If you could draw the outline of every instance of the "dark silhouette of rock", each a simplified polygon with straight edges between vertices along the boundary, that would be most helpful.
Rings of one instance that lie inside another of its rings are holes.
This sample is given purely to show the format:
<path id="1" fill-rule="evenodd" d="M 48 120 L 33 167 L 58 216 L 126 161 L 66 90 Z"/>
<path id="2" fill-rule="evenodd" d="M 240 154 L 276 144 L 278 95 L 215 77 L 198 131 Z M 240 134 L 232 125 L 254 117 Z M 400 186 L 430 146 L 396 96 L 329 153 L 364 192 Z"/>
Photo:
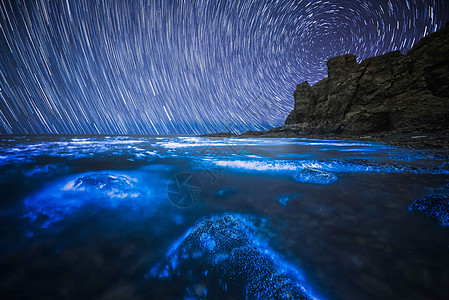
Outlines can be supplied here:
<path id="1" fill-rule="evenodd" d="M 251 130 L 247 131 L 239 135 L 239 137 L 244 137 L 249 136 L 247 137 L 260 136 L 264 134 L 264 132 L 262 131 L 254 131 Z"/>
<path id="2" fill-rule="evenodd" d="M 421 213 L 437 221 L 441 226 L 445 228 L 449 228 L 449 183 L 437 189 L 433 189 L 433 193 L 424 196 L 414 201 L 409 207 L 409 211 L 416 211 Z M 448 170 L 448 164 L 447 162 L 440 166 L 440 169 L 444 170 Z"/>
<path id="3" fill-rule="evenodd" d="M 449 227 L 449 194 L 436 194 L 434 195 L 427 195 L 423 197 L 416 200 L 409 208 L 411 210 L 415 210 L 420 212 L 432 218 L 437 220 L 443 227 Z"/>
<path id="4" fill-rule="evenodd" d="M 290 131 L 299 134 L 350 134 L 354 135 L 381 132 L 442 132 L 448 129 L 449 121 L 449 25 L 425 37 L 405 55 L 397 51 L 366 59 L 358 64 L 354 55 L 348 54 L 333 58 L 328 61 L 328 77 L 311 87 L 307 82 L 299 84 L 294 93 L 295 104 L 294 109 L 287 118 L 283 127 L 270 130 L 267 134 L 280 133 L 288 136 Z"/>
<path id="5" fill-rule="evenodd" d="M 215 133 L 207 134 L 199 135 L 202 137 L 236 137 L 237 135 L 233 133 L 229 132 L 218 132 L 220 133 Z"/>
<path id="6" fill-rule="evenodd" d="M 287 118 L 283 126 L 273 128 L 263 133 L 250 131 L 243 133 L 238 137 L 295 137 L 366 140 L 419 148 L 449 148 L 449 22 L 445 27 L 423 38 L 409 51 L 404 55 L 397 51 L 366 59 L 358 64 L 354 55 L 348 54 L 330 59 L 327 63 L 328 77 L 311 86 L 306 82 L 299 84 L 294 92 L 294 108 Z M 220 133 L 203 136 L 227 136 Z"/>

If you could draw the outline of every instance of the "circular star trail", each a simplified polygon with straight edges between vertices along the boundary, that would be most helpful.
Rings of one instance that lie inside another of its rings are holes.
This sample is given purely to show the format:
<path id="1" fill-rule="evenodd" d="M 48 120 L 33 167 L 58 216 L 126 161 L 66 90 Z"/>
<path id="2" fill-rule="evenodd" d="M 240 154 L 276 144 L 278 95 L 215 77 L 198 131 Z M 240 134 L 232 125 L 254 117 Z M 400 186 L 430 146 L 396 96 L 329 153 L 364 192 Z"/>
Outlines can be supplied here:
<path id="1" fill-rule="evenodd" d="M 449 18 L 449 6 L 446 0 L 288 1 L 233 0 L 213 1 L 152 1 L 60 0 L 12 1 L 2 0 L 0 8 L 0 133 L 29 134 L 37 133 L 116 134 L 194 134 L 225 131 L 240 132 L 248 130 L 262 130 L 281 125 L 293 106 L 293 92 L 296 85 L 304 81 L 315 83 L 327 76 L 326 62 L 329 58 L 348 53 L 356 54 L 358 60 L 396 50 L 407 51 L 423 37 L 442 27 Z"/>

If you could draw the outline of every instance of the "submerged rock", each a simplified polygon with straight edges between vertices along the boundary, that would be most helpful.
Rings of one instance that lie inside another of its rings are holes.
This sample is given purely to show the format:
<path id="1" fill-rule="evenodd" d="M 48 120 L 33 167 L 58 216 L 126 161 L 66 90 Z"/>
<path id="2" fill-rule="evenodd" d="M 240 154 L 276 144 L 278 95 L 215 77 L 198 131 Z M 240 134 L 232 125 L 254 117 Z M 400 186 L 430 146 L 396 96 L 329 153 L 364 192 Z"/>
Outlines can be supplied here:
<path id="1" fill-rule="evenodd" d="M 99 193 L 106 195 L 112 198 L 118 198 L 135 197 L 139 194 L 134 191 L 134 185 L 135 181 L 131 178 L 125 175 L 102 173 L 94 173 L 79 178 L 75 180 L 71 189 L 74 191 L 83 191 Z"/>
<path id="2" fill-rule="evenodd" d="M 339 178 L 334 174 L 319 170 L 310 168 L 306 168 L 297 172 L 297 173 L 294 177 L 295 180 L 301 182 L 301 183 L 326 184 L 330 184 L 336 182 Z"/>
<path id="3" fill-rule="evenodd" d="M 123 174 L 99 173 L 85 173 L 69 177 L 62 180 L 49 183 L 47 187 L 28 196 L 24 200 L 24 216 L 41 228 L 47 228 L 53 223 L 61 221 L 69 216 L 74 215 L 78 218 L 77 213 L 81 212 L 85 215 L 98 209 L 106 208 L 111 209 L 122 208 L 121 216 L 127 219 L 129 211 L 138 211 L 143 214 L 152 214 L 159 200 L 155 195 L 162 194 L 153 192 L 159 184 L 139 184 L 137 179 Z M 151 206 L 147 205 L 151 200 Z"/>
<path id="4" fill-rule="evenodd" d="M 436 194 L 434 195 L 427 195 L 423 197 L 416 200 L 409 208 L 411 210 L 415 210 L 420 212 L 437 220 L 444 227 L 449 227 L 449 194 Z"/>
<path id="5" fill-rule="evenodd" d="M 262 247 L 249 232 L 244 220 L 230 214 L 220 218 L 205 220 L 186 233 L 186 235 L 171 248 L 164 263 L 153 268 L 151 275 L 158 278 L 169 286 L 179 287 L 178 294 L 173 290 L 173 297 L 183 297 L 190 296 L 203 297 L 206 291 L 209 298 L 221 298 L 231 294 L 241 296 L 238 298 L 263 299 L 311 299 L 299 277 L 299 271 L 286 264 L 272 251 Z"/>
<path id="6" fill-rule="evenodd" d="M 74 182 L 73 189 L 80 190 L 90 189 L 111 190 L 115 190 L 119 189 L 123 191 L 124 190 L 129 190 L 133 188 L 132 180 L 128 177 L 124 175 L 120 175 L 101 173 L 91 174 L 79 178 Z"/>
<path id="7" fill-rule="evenodd" d="M 235 189 L 231 188 L 225 188 L 218 190 L 215 194 L 217 197 L 226 199 L 236 195 L 240 192 L 239 191 Z"/>
<path id="8" fill-rule="evenodd" d="M 286 206 L 289 204 L 290 200 L 294 199 L 298 197 L 298 194 L 286 194 L 278 197 L 278 202 L 283 205 Z"/>

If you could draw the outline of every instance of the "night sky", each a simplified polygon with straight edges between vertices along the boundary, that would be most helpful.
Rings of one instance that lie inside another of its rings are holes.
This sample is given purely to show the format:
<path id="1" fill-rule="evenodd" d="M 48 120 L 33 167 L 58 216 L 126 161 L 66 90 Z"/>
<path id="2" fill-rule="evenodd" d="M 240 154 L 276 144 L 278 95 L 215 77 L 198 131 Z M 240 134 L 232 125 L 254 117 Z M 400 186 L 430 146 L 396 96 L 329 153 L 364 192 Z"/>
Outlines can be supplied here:
<path id="1" fill-rule="evenodd" d="M 227 131 L 261 130 L 281 125 L 293 107 L 293 92 L 297 84 L 306 81 L 312 84 L 327 76 L 326 62 L 329 58 L 348 53 L 356 54 L 358 60 L 396 50 L 407 51 L 424 36 L 442 27 L 449 19 L 449 4 L 447 0 L 368 0 L 292 1 L 232 0 L 202 1 L 53 0 L 17 1 L 1 0 L 0 12 L 0 133 L 29 134 L 37 133 L 142 134 L 194 134 Z"/>

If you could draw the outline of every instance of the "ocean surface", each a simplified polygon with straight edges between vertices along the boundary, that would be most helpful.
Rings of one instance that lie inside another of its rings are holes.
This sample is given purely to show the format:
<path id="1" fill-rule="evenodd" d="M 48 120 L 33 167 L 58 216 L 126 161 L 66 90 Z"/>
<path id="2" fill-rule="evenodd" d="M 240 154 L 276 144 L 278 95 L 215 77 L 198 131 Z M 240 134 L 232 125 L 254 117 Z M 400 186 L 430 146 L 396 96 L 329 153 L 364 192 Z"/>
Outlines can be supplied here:
<path id="1" fill-rule="evenodd" d="M 442 192 L 449 181 L 448 155 L 444 152 L 408 149 L 367 142 L 310 139 L 204 138 L 189 136 L 59 136 L 0 136 L 0 295 L 1 299 L 33 298 L 42 299 L 254 299 L 263 288 L 255 287 L 253 277 L 267 285 L 278 276 L 259 278 L 249 260 L 236 262 L 241 268 L 237 270 L 221 265 L 231 253 L 216 253 L 222 240 L 212 234 L 202 234 L 199 238 L 204 250 L 193 251 L 190 235 L 200 227 L 208 229 L 225 215 L 236 223 L 238 233 L 248 238 L 250 247 L 277 274 L 285 274 L 290 286 L 298 287 L 309 299 L 449 299 L 449 225 L 411 208 L 413 202 L 423 196 Z M 199 260 L 215 254 L 213 261 Z"/>

